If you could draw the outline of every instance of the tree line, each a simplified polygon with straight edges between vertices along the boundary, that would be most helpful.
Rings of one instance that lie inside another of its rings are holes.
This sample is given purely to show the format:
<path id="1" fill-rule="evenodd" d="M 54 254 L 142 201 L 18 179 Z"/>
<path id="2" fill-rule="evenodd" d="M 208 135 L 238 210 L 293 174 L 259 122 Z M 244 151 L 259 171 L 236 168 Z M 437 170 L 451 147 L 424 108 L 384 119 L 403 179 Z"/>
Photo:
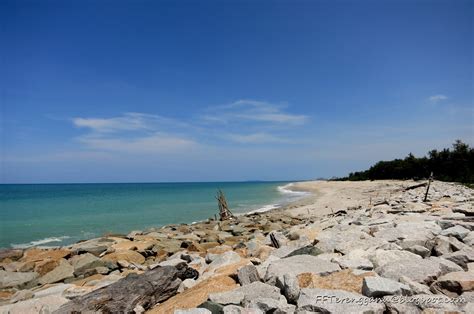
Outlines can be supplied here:
<path id="1" fill-rule="evenodd" d="M 346 177 L 335 179 L 338 180 L 348 180 L 352 181 L 369 180 L 394 179 L 419 179 L 428 178 L 432 171 L 436 180 L 466 183 L 474 183 L 474 148 L 468 147 L 470 146 L 460 140 L 456 140 L 451 149 L 447 148 L 440 151 L 436 150 L 429 151 L 428 155 L 420 158 L 416 157 L 411 153 L 403 159 L 397 159 L 389 161 L 380 161 L 365 171 L 352 172 Z"/>

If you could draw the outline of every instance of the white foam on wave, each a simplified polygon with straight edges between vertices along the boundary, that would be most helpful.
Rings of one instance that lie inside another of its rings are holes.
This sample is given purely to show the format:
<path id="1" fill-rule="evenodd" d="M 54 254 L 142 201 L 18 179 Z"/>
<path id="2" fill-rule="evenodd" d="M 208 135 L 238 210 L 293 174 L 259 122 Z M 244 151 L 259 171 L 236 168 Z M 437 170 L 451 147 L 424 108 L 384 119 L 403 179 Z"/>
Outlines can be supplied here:
<path id="1" fill-rule="evenodd" d="M 290 188 L 295 184 L 291 183 L 290 183 L 283 186 L 278 186 L 277 189 L 281 194 L 289 195 L 294 196 L 298 196 L 309 195 L 310 193 L 311 192 L 299 191 L 295 191 Z"/>
<path id="2" fill-rule="evenodd" d="M 278 208 L 279 205 L 277 204 L 269 204 L 251 211 L 244 214 L 246 214 L 261 213 L 269 211 L 273 209 Z"/>
<path id="3" fill-rule="evenodd" d="M 28 243 L 16 244 L 11 244 L 11 247 L 14 248 L 20 249 L 24 249 L 32 247 L 41 246 L 45 244 L 56 242 L 61 242 L 66 239 L 71 238 L 68 236 L 62 236 L 60 237 L 51 237 L 38 240 L 32 241 Z"/>

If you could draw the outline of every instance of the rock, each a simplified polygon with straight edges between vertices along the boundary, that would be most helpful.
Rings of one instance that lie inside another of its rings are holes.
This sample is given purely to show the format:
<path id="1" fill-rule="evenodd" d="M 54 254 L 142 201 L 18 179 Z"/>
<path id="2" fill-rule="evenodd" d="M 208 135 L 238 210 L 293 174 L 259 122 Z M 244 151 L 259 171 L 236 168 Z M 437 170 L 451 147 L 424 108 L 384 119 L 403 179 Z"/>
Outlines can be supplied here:
<path id="1" fill-rule="evenodd" d="M 437 256 L 439 256 L 461 250 L 463 248 L 467 246 L 464 243 L 453 237 L 437 236 L 435 240 L 435 245 L 433 249 Z"/>
<path id="2" fill-rule="evenodd" d="M 67 249 L 55 249 L 49 250 L 34 248 L 32 248 L 25 251 L 23 256 L 20 260 L 25 262 L 29 261 L 38 262 L 48 260 L 54 260 L 58 261 L 63 258 L 67 258 L 71 253 L 71 251 Z"/>
<path id="3" fill-rule="evenodd" d="M 90 253 L 96 256 L 100 256 L 100 255 L 108 250 L 112 245 L 115 241 L 110 239 L 104 238 L 96 238 L 98 239 L 93 239 L 77 243 L 73 245 L 69 248 L 77 254 Z"/>
<path id="4" fill-rule="evenodd" d="M 249 302 L 257 298 L 262 297 L 274 299 L 279 300 L 281 296 L 280 291 L 277 287 L 273 286 L 260 282 L 253 282 L 253 283 L 240 287 L 231 291 L 224 292 L 220 293 L 213 293 L 209 295 L 209 300 L 216 303 L 225 304 L 234 304 L 239 305 L 245 300 Z"/>
<path id="5" fill-rule="evenodd" d="M 222 312 L 224 314 L 263 314 L 265 313 L 258 309 L 248 308 L 244 308 L 240 306 L 232 305 L 228 305 L 224 307 L 223 306 Z M 212 313 L 222 313 L 216 311 Z"/>
<path id="6" fill-rule="evenodd" d="M 225 312 L 224 310 L 224 306 L 220 304 L 209 301 L 207 301 L 198 306 L 198 308 L 202 308 L 207 309 L 213 313 L 221 313 Z"/>
<path id="7" fill-rule="evenodd" d="M 191 288 L 197 284 L 196 280 L 192 279 L 185 279 L 180 285 L 177 291 L 179 293 L 180 293 L 186 290 Z"/>
<path id="8" fill-rule="evenodd" d="M 48 260 L 50 259 L 38 262 L 35 263 L 34 271 L 38 273 L 41 277 L 42 276 L 51 271 L 59 265 L 59 260 Z"/>
<path id="9" fill-rule="evenodd" d="M 474 262 L 474 249 L 472 248 L 462 248 L 464 249 L 455 252 L 443 255 L 443 259 L 444 258 L 453 262 L 460 266 L 465 270 L 467 270 L 467 264 L 471 262 Z"/>
<path id="10" fill-rule="evenodd" d="M 260 278 L 257 269 L 254 265 L 246 265 L 239 269 L 237 274 L 239 282 L 242 286 L 247 285 L 253 282 L 260 281 Z"/>
<path id="11" fill-rule="evenodd" d="M 208 270 L 213 270 L 229 265 L 239 262 L 241 258 L 238 254 L 232 251 L 229 251 L 222 254 L 221 254 L 215 258 L 213 260 L 208 266 Z"/>
<path id="12" fill-rule="evenodd" d="M 32 298 L 34 297 L 34 293 L 32 291 L 28 290 L 19 290 L 13 295 L 10 301 L 12 303 L 14 303 L 27 300 Z"/>
<path id="13" fill-rule="evenodd" d="M 371 302 L 370 298 L 365 297 L 359 294 L 349 292 L 341 290 L 332 290 L 303 288 L 301 291 L 297 304 L 298 310 L 305 310 L 314 312 L 331 313 L 367 313 L 382 314 L 385 309 L 385 305 L 375 302 Z M 355 300 L 354 302 L 348 301 L 344 302 L 341 300 Z"/>
<path id="14" fill-rule="evenodd" d="M 429 287 L 423 284 L 418 283 L 405 276 L 402 276 L 399 278 L 399 282 L 408 286 L 413 294 L 415 295 L 418 294 L 429 294 L 431 293 Z"/>
<path id="15" fill-rule="evenodd" d="M 156 314 L 167 313 L 173 313 L 174 309 L 185 308 L 192 308 L 200 306 L 208 299 L 208 295 L 215 292 L 221 292 L 234 289 L 238 286 L 234 280 L 226 273 L 217 275 L 204 280 L 198 283 L 193 287 L 179 294 L 178 294 L 150 310 L 149 309 L 149 314 L 156 313 Z M 240 265 L 235 267 L 235 268 L 228 271 L 233 274 Z"/>
<path id="16" fill-rule="evenodd" d="M 34 294 L 34 298 L 21 301 L 11 304 L 3 306 L 0 306 L 0 313 L 19 313 L 24 314 L 43 313 L 41 314 L 51 313 L 58 309 L 60 306 L 68 301 L 62 294 L 66 288 L 73 286 L 68 284 L 60 284 L 44 289 L 36 290 Z"/>
<path id="17" fill-rule="evenodd" d="M 34 272 L 15 272 L 0 270 L 0 289 L 9 288 L 21 288 L 38 278 L 38 273 Z"/>
<path id="18" fill-rule="evenodd" d="M 269 264 L 265 277 L 265 282 L 275 285 L 277 278 L 280 278 L 280 281 L 283 281 L 283 275 L 288 274 L 296 276 L 302 273 L 327 274 L 340 270 L 340 268 L 337 264 L 320 259 L 317 257 L 309 255 L 298 255 L 279 260 L 275 260 Z"/>
<path id="19" fill-rule="evenodd" d="M 363 280 L 362 290 L 362 294 L 369 297 L 382 297 L 388 295 L 410 295 L 410 288 L 407 286 L 398 282 L 386 278 L 378 277 L 365 277 Z"/>
<path id="20" fill-rule="evenodd" d="M 336 272 L 323 276 L 310 273 L 303 273 L 297 276 L 299 288 L 315 288 L 337 290 L 342 290 L 350 292 L 359 293 L 359 295 L 362 291 L 362 285 L 364 277 L 373 276 L 377 275 L 373 272 L 366 272 L 356 273 L 361 271 L 355 270 L 348 269 Z"/>
<path id="21" fill-rule="evenodd" d="M 323 251 L 318 248 L 315 247 L 310 245 L 311 246 L 306 246 L 295 250 L 293 251 L 285 257 L 297 256 L 295 255 L 307 255 L 316 256 L 323 253 Z"/>
<path id="22" fill-rule="evenodd" d="M 283 294 L 289 302 L 294 303 L 296 303 L 299 296 L 300 290 L 298 279 L 294 276 L 287 274 L 286 273 L 283 277 L 283 282 L 282 280 L 281 282 L 279 278 L 277 278 L 276 286 L 280 288 Z"/>
<path id="23" fill-rule="evenodd" d="M 373 269 L 373 265 L 371 261 L 369 259 L 361 257 L 352 257 L 348 254 L 341 257 L 335 258 L 334 261 L 338 263 L 341 267 L 343 269 L 349 268 L 352 269 L 371 270 Z"/>
<path id="24" fill-rule="evenodd" d="M 376 268 L 375 270 L 380 276 L 398 280 L 401 276 L 405 276 L 419 283 L 431 284 L 437 277 L 447 272 L 451 269 L 452 265 L 445 263 L 441 260 L 436 258 L 421 259 L 417 254 L 418 259 L 405 259 L 395 260 L 391 262 L 388 262 Z"/>
<path id="25" fill-rule="evenodd" d="M 457 297 L 465 292 L 474 291 L 474 273 L 470 272 L 458 271 L 460 272 L 452 272 L 439 277 L 431 286 L 431 290 L 436 292 L 440 292 L 451 297 Z"/>
<path id="26" fill-rule="evenodd" d="M 6 259 L 10 259 L 11 261 L 15 261 L 19 259 L 23 256 L 23 250 L 15 249 L 3 249 L 5 250 L 0 250 L 0 262 L 1 262 Z"/>
<path id="27" fill-rule="evenodd" d="M 175 309 L 174 314 L 212 314 L 212 312 L 207 309 L 203 308 L 192 308 L 194 309 L 188 309 L 176 310 Z"/>
<path id="28" fill-rule="evenodd" d="M 111 263 L 109 262 L 110 263 L 105 262 L 97 257 L 90 253 L 87 253 L 79 255 L 73 256 L 70 260 L 71 265 L 74 267 L 74 272 L 75 276 L 79 276 L 85 274 L 88 270 L 93 269 L 99 267 L 106 267 L 104 266 Z M 113 268 L 117 268 L 115 267 L 110 267 Z"/>
<path id="29" fill-rule="evenodd" d="M 440 234 L 444 236 L 453 236 L 458 239 L 460 240 L 464 239 L 469 233 L 471 231 L 459 225 L 456 225 L 456 226 L 443 230 Z"/>
<path id="30" fill-rule="evenodd" d="M 57 313 L 85 312 L 94 311 L 99 308 L 103 312 L 131 312 L 137 306 L 141 306 L 146 310 L 158 303 L 166 300 L 175 294 L 182 280 L 187 279 L 188 274 L 192 272 L 185 266 L 179 269 L 171 266 L 166 266 L 150 270 L 139 275 L 135 274 L 131 274 L 120 280 L 101 289 L 96 290 L 83 296 L 77 297 L 61 307 Z"/>
<path id="31" fill-rule="evenodd" d="M 403 260 L 410 260 L 417 261 L 422 260 L 420 256 L 407 251 L 397 250 L 381 250 L 377 249 L 374 253 L 369 254 L 368 257 L 376 268 L 381 267 L 389 263 L 392 263 Z"/>
<path id="32" fill-rule="evenodd" d="M 39 279 L 39 283 L 42 284 L 49 284 L 59 282 L 74 277 L 74 267 L 68 263 L 65 259 L 61 259 L 58 266 L 57 267 L 40 278 Z"/>
<path id="33" fill-rule="evenodd" d="M 469 245 L 467 246 L 473 247 L 474 245 L 474 231 L 472 231 L 464 238 L 463 239 L 464 244 Z"/>
<path id="34" fill-rule="evenodd" d="M 414 303 L 401 302 L 400 297 L 396 296 L 384 296 L 382 299 L 386 307 L 386 312 L 390 314 L 406 313 L 415 314 L 421 314 L 422 312 L 420 308 Z"/>
<path id="35" fill-rule="evenodd" d="M 424 258 L 427 257 L 431 254 L 431 250 L 430 250 L 427 248 L 420 245 L 416 245 L 412 246 L 405 249 L 410 252 L 418 255 Z"/>
<path id="36" fill-rule="evenodd" d="M 365 250 L 371 247 L 376 247 L 388 243 L 385 239 L 378 237 L 372 237 L 367 233 L 362 231 L 360 226 L 347 226 L 336 225 L 335 227 L 323 231 L 318 234 L 316 238 L 318 242 L 315 246 L 324 252 L 329 253 L 339 252 L 346 254 L 355 249 L 360 249 Z"/>
<path id="37" fill-rule="evenodd" d="M 116 263 L 120 260 L 124 260 L 130 263 L 141 264 L 145 263 L 145 257 L 139 253 L 134 251 L 130 251 L 126 250 L 128 251 L 118 251 L 106 255 L 101 258 L 102 261 L 106 261 Z"/>
<path id="38" fill-rule="evenodd" d="M 246 304 L 246 308 L 254 309 L 258 309 L 264 313 L 274 313 L 277 311 L 284 313 L 288 313 L 289 311 L 290 310 L 296 308 L 293 306 L 289 306 L 285 299 L 280 300 L 276 300 L 271 298 L 260 297 L 252 300 Z"/>

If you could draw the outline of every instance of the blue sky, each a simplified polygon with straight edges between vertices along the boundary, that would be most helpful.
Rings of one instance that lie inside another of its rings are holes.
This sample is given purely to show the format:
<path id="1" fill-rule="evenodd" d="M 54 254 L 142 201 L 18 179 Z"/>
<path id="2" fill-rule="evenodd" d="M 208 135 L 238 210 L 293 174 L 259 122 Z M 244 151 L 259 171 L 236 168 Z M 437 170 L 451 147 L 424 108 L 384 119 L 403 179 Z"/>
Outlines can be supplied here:
<path id="1" fill-rule="evenodd" d="M 0 1 L 1 45 L 0 97 L 1 107 L 1 182 L 104 182 L 262 180 L 291 180 L 344 175 L 351 171 L 365 169 L 376 161 L 402 157 L 410 152 L 423 156 L 429 149 L 447 147 L 457 138 L 474 145 L 473 54 L 473 2 L 460 0 L 438 1 L 45 1 L 4 1 Z"/>

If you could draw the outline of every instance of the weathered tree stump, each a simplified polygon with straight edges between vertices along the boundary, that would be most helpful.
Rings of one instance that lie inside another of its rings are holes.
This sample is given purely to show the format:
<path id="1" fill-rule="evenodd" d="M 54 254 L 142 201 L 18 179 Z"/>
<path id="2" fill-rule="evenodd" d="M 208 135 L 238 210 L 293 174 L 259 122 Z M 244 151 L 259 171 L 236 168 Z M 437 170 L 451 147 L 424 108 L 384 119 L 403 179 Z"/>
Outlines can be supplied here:
<path id="1" fill-rule="evenodd" d="M 216 198 L 218 201 L 219 212 L 220 218 L 221 221 L 231 219 L 234 217 L 229 208 L 224 194 L 221 190 L 218 190 L 218 192 Z"/>

